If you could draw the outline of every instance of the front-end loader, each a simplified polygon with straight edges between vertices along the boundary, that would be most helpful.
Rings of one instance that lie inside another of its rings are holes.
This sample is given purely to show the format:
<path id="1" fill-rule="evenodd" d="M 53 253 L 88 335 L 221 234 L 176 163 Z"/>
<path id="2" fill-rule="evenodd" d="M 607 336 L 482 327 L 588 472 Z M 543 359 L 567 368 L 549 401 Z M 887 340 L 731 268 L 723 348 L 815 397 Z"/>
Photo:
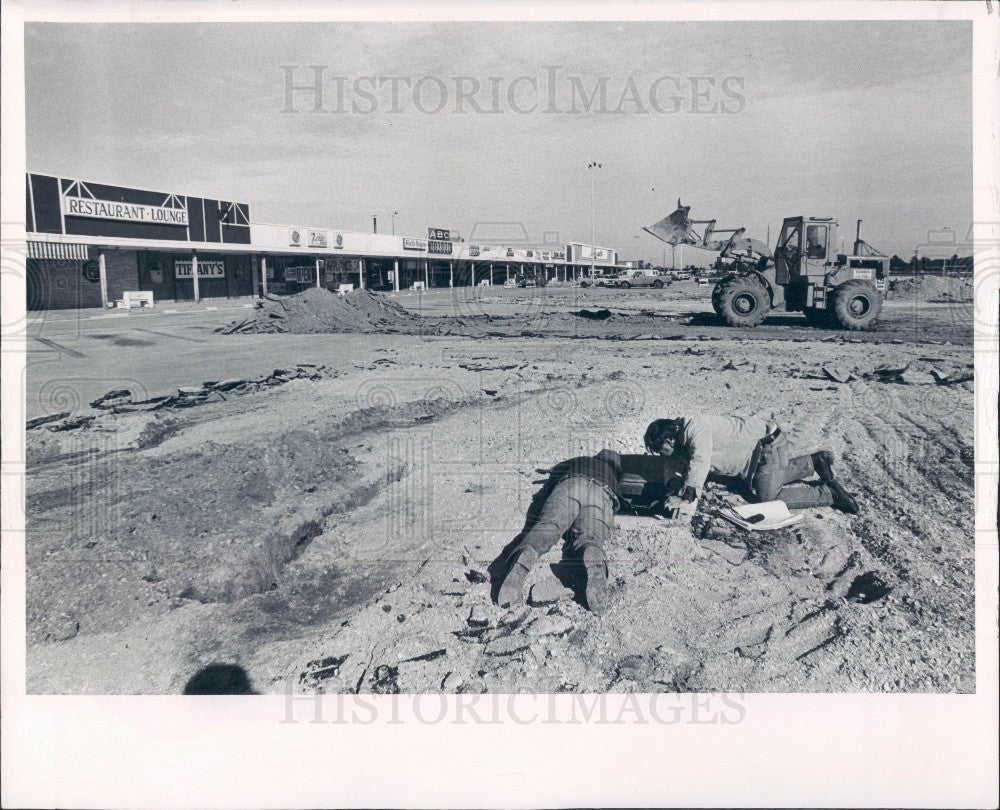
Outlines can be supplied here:
<path id="1" fill-rule="evenodd" d="M 678 199 L 678 209 L 645 231 L 670 244 L 687 244 L 720 253 L 716 264 L 726 271 L 712 292 L 712 308 L 730 326 L 752 327 L 760 324 L 772 310 L 802 311 L 809 322 L 826 327 L 859 330 L 870 327 L 880 315 L 887 287 L 890 259 L 872 248 L 860 238 L 860 219 L 852 254 L 837 254 L 837 223 L 833 218 L 789 217 L 785 219 L 773 254 L 766 243 L 744 236 L 745 228 L 716 229 L 714 220 L 692 220 L 689 216 L 690 206 L 682 206 Z M 695 226 L 705 226 L 700 235 Z"/>

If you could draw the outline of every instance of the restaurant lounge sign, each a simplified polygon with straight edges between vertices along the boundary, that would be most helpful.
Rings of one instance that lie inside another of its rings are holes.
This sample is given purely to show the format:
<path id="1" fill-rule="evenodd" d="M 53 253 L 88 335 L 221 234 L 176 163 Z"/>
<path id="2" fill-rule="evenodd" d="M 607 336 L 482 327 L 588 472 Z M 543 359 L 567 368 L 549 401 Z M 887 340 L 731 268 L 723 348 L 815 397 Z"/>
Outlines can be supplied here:
<path id="1" fill-rule="evenodd" d="M 98 219 L 107 219 L 154 224 L 164 224 L 186 226 L 188 222 L 187 209 L 162 206 L 156 206 L 116 201 L 109 201 L 70 195 L 63 195 L 61 199 L 62 211 L 65 216 L 84 217 Z"/>

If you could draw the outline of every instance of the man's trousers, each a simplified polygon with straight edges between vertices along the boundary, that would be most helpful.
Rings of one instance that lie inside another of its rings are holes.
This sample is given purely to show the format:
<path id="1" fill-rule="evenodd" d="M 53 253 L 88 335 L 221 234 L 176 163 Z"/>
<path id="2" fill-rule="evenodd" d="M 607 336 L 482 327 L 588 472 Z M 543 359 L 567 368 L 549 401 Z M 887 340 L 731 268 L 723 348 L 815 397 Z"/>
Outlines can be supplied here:
<path id="1" fill-rule="evenodd" d="M 782 500 L 791 508 L 803 508 L 832 505 L 833 495 L 829 487 L 820 482 L 802 483 L 804 479 L 811 477 L 815 472 L 812 455 L 789 457 L 788 441 L 784 434 L 780 434 L 770 443 L 762 440 L 757 453 L 759 461 L 749 481 L 751 491 L 759 502 Z"/>
<path id="2" fill-rule="evenodd" d="M 568 476 L 555 485 L 546 499 L 534 524 L 523 536 L 514 553 L 531 546 L 540 556 L 548 551 L 569 531 L 570 549 L 580 554 L 585 546 L 593 545 L 603 549 L 614 528 L 615 503 L 611 492 L 604 486 L 589 478 L 581 476 Z"/>

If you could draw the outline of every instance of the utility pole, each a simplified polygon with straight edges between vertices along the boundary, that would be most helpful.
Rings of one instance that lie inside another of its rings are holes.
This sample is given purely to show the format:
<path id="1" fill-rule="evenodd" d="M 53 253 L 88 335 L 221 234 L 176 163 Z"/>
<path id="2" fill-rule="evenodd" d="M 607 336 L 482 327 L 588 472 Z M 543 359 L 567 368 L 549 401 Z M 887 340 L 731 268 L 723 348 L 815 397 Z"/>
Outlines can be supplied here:
<path id="1" fill-rule="evenodd" d="M 596 249 L 595 242 L 595 192 L 596 170 L 602 169 L 602 164 L 592 161 L 588 166 L 588 170 L 592 171 L 591 175 L 592 197 L 592 212 L 591 247 L 591 278 L 593 279 L 595 275 Z"/>
<path id="2" fill-rule="evenodd" d="M 373 233 L 377 234 L 378 233 L 377 228 L 377 216 L 373 214 Z"/>
<path id="3" fill-rule="evenodd" d="M 392 235 L 395 235 L 395 219 L 399 212 L 394 210 L 392 214 L 391 221 L 391 229 Z"/>

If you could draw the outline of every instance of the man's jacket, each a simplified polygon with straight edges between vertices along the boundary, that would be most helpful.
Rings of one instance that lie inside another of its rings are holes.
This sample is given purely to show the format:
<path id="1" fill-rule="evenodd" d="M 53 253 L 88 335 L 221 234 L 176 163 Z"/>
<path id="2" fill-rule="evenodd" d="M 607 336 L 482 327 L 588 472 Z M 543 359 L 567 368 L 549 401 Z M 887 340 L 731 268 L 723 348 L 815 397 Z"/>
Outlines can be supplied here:
<path id="1" fill-rule="evenodd" d="M 622 474 L 620 456 L 613 451 L 603 450 L 594 456 L 577 457 L 562 462 L 552 469 L 551 474 L 554 480 L 560 480 L 571 477 L 583 477 L 591 480 L 603 486 L 617 499 L 620 495 L 620 483 Z"/>
<path id="2" fill-rule="evenodd" d="M 558 481 L 570 477 L 582 477 L 587 478 L 605 487 L 618 503 L 617 509 L 623 503 L 635 508 L 652 506 L 678 491 L 681 479 L 676 459 L 647 454 L 621 454 L 604 448 L 594 456 L 576 457 L 563 462 L 552 469 L 553 480 Z"/>
<path id="3" fill-rule="evenodd" d="M 694 416 L 680 418 L 680 428 L 673 455 L 687 459 L 688 467 L 684 483 L 685 488 L 692 487 L 700 498 L 708 474 L 738 477 L 746 480 L 751 471 L 758 442 L 774 429 L 774 425 L 758 417 L 745 418 L 711 414 L 702 414 Z"/>

